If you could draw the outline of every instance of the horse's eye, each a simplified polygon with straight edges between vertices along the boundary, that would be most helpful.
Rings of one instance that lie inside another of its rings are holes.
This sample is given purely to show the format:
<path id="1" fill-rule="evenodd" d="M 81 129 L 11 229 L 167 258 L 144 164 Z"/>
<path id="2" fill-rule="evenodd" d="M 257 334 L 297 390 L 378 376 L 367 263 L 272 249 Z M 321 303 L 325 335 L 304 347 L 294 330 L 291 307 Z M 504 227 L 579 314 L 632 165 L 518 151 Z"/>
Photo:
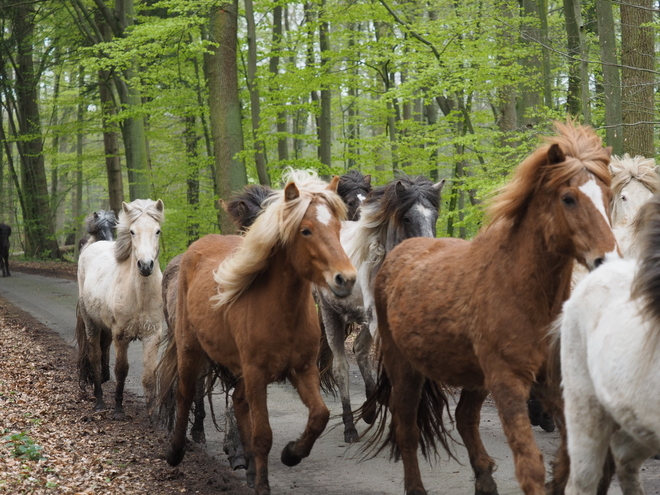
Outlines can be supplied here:
<path id="1" fill-rule="evenodd" d="M 161 234 L 161 230 L 160 229 L 156 231 L 156 235 L 160 236 L 159 235 Z"/>
<path id="2" fill-rule="evenodd" d="M 620 197 L 621 201 L 626 202 L 627 200 L 627 198 L 623 193 Z"/>
<path id="3" fill-rule="evenodd" d="M 301 230 L 301 234 L 305 237 L 308 237 L 312 235 L 312 231 L 308 228 L 304 228 Z"/>
<path id="4" fill-rule="evenodd" d="M 561 199 L 562 203 L 566 206 L 570 207 L 575 206 L 576 202 L 575 198 L 571 195 L 569 194 L 565 194 Z"/>
<path id="5" fill-rule="evenodd" d="M 135 233 L 131 228 L 130 233 L 133 237 L 135 234 Z"/>
<path id="6" fill-rule="evenodd" d="M 403 219 L 405 224 L 411 224 L 411 220 L 407 217 L 403 217 L 405 218 Z"/>

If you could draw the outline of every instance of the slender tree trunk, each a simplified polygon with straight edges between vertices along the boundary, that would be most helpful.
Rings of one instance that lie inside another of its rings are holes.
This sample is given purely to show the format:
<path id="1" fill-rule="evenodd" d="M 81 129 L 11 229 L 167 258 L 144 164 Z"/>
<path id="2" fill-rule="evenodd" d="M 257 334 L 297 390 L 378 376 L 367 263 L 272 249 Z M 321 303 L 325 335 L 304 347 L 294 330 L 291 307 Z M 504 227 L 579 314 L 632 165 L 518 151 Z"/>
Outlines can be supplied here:
<path id="1" fill-rule="evenodd" d="M 568 53 L 572 58 L 569 62 L 570 71 L 569 76 L 569 93 L 567 97 L 568 112 L 577 116 L 581 111 L 585 123 L 589 124 L 591 120 L 590 107 L 590 98 L 588 64 L 588 55 L 580 4 L 580 0 L 564 0 L 564 6 L 568 44 Z"/>
<path id="2" fill-rule="evenodd" d="M 27 254 L 33 256 L 48 256 L 52 258 L 59 258 L 60 254 L 54 233 L 45 168 L 38 96 L 39 74 L 36 72 L 33 57 L 32 37 L 34 32 L 34 5 L 30 3 L 17 3 L 13 11 L 12 30 L 16 37 L 17 46 L 16 63 L 16 95 L 20 136 L 19 152 L 22 159 L 22 181 L 25 198 L 23 215 L 25 226 Z"/>
<path id="3" fill-rule="evenodd" d="M 602 62 L 605 115 L 606 131 L 606 143 L 613 148 L 613 152 L 617 155 L 623 155 L 623 131 L 621 127 L 622 112 L 621 107 L 621 84 L 617 60 L 616 35 L 611 0 L 596 0 L 596 9 L 598 28 L 600 55 Z"/>
<path id="4" fill-rule="evenodd" d="M 319 135 L 320 143 L 319 150 L 320 160 L 322 164 L 329 168 L 332 166 L 332 154 L 331 150 L 332 136 L 332 120 L 331 109 L 332 95 L 330 85 L 326 83 L 321 86 L 320 97 L 321 109 Z M 329 56 L 330 52 L 329 29 L 329 23 L 325 18 L 326 14 L 325 9 L 326 4 L 325 0 L 321 0 L 321 4 L 319 36 L 319 43 L 321 55 L 321 71 L 323 75 L 327 75 L 330 70 L 330 65 Z M 327 171 L 324 173 L 329 175 Z"/>
<path id="5" fill-rule="evenodd" d="M 622 104 L 623 136 L 623 150 L 633 155 L 654 156 L 653 130 L 654 114 L 654 51 L 653 4 L 652 0 L 631 0 L 621 3 L 622 69 Z"/>
<path id="6" fill-rule="evenodd" d="M 542 74 L 542 61 L 540 57 L 541 54 L 538 48 L 538 41 L 540 38 L 540 29 L 536 26 L 535 22 L 539 17 L 539 6 L 536 0 L 522 0 L 522 39 L 524 47 L 527 51 L 527 55 L 521 60 L 521 64 L 527 69 L 528 73 Z M 541 98 L 542 94 L 538 82 L 538 78 L 531 78 L 523 84 L 520 93 L 520 99 L 517 100 L 518 109 L 517 116 L 517 122 L 524 126 L 535 126 L 538 122 L 538 116 L 529 115 L 530 110 L 535 111 L 541 103 Z"/>
<path id="7" fill-rule="evenodd" d="M 498 98 L 497 113 L 496 117 L 498 128 L 502 135 L 500 142 L 501 146 L 515 146 L 511 141 L 511 137 L 517 128 L 517 88 L 512 84 L 504 84 L 498 90 Z M 498 3 L 500 15 L 506 20 L 505 26 L 498 31 L 498 43 L 502 48 L 502 53 L 508 53 L 510 47 L 514 46 L 516 39 L 515 33 L 510 27 L 516 24 L 516 16 L 513 2 L 502 1 Z M 510 63 L 500 55 L 498 58 L 502 64 Z"/>
<path id="8" fill-rule="evenodd" d="M 73 215 L 76 220 L 76 232 L 74 250 L 74 257 L 77 261 L 79 254 L 79 248 L 78 241 L 84 234 L 84 229 L 83 220 L 85 212 L 83 210 L 83 156 L 84 136 L 82 132 L 84 121 L 85 106 L 83 102 L 82 93 L 84 86 L 84 71 L 80 66 L 78 83 L 79 87 L 79 101 L 77 107 L 77 118 L 78 130 L 76 136 L 76 161 L 75 184 L 75 191 L 73 209 Z"/>
<path id="9" fill-rule="evenodd" d="M 187 200 L 189 207 L 187 226 L 188 246 L 199 238 L 199 222 L 197 217 L 197 213 L 199 208 L 199 192 L 200 188 L 197 143 L 199 139 L 195 129 L 195 116 L 189 116 L 185 118 L 185 126 L 184 137 L 186 146 L 187 164 Z"/>
<path id="10" fill-rule="evenodd" d="M 272 54 L 269 63 L 269 69 L 272 77 L 274 78 L 278 75 L 280 58 L 279 52 L 282 47 L 282 5 L 276 5 L 273 10 Z M 287 114 L 283 106 L 281 111 L 278 113 L 276 126 L 278 135 L 277 144 L 278 142 L 278 161 L 285 162 L 289 160 L 288 141 L 286 135 L 288 131 L 287 126 Z M 277 91 L 277 87 L 271 83 L 271 91 Z"/>
<path id="11" fill-rule="evenodd" d="M 221 198 L 227 199 L 233 191 L 238 191 L 247 184 L 246 168 L 237 155 L 243 150 L 243 137 L 241 123 L 241 113 L 238 86 L 237 41 L 237 28 L 238 6 L 237 0 L 233 0 L 211 9 L 210 38 L 215 44 L 205 56 L 205 61 L 209 94 L 210 118 L 213 137 L 218 189 Z M 219 226 L 222 233 L 227 234 L 234 232 L 235 228 L 229 216 L 220 207 L 219 212 Z"/>
<path id="12" fill-rule="evenodd" d="M 258 88 L 256 75 L 257 65 L 256 30 L 255 24 L 253 4 L 252 0 L 244 0 L 247 26 L 248 48 L 247 78 L 250 96 L 251 110 L 251 117 L 255 154 L 255 162 L 260 184 L 265 185 L 270 185 L 270 180 L 267 171 L 265 149 L 264 143 L 260 136 L 260 93 Z"/>
<path id="13" fill-rule="evenodd" d="M 119 149 L 119 137 L 117 131 L 116 124 L 110 120 L 116 115 L 116 108 L 114 104 L 111 86 L 110 85 L 110 74 L 108 71 L 98 70 L 99 91 L 101 108 L 105 161 L 108 187 L 109 202 L 110 208 L 118 215 L 122 208 L 122 202 L 124 201 L 123 182 Z"/>

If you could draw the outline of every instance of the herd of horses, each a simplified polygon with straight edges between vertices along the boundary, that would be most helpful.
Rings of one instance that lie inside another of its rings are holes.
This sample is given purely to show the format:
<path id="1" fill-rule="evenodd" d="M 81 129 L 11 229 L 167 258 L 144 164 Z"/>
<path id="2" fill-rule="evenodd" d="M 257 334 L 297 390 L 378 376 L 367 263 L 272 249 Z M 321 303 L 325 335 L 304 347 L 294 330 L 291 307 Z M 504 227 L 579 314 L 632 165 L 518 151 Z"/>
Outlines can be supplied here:
<path id="1" fill-rule="evenodd" d="M 494 400 L 514 460 L 516 477 L 524 494 L 560 493 L 577 494 L 606 493 L 615 468 L 625 494 L 644 493 L 639 478 L 640 463 L 660 450 L 660 377 L 655 366 L 660 349 L 660 216 L 659 178 L 653 160 L 613 156 L 590 127 L 556 122 L 556 134 L 524 160 L 487 206 L 487 223 L 472 241 L 435 237 L 443 183 L 402 175 L 382 186 L 372 187 L 371 178 L 354 171 L 326 183 L 311 172 L 289 170 L 282 190 L 251 185 L 223 205 L 236 224 L 239 235 L 207 235 L 194 242 L 161 273 L 158 261 L 163 201 L 137 200 L 124 205 L 116 226 L 117 239 L 91 239 L 81 252 L 78 268 L 78 336 L 81 383 L 93 383 L 97 410 L 105 409 L 101 384 L 110 378 L 108 348 L 114 343 L 117 352 L 114 417 L 123 418 L 123 390 L 128 367 L 125 353 L 131 340 L 143 340 L 144 385 L 148 414 L 164 418 L 173 428 L 166 460 L 175 467 L 183 458 L 191 408 L 194 416 L 191 434 L 195 441 L 203 441 L 204 398 L 218 381 L 231 398 L 231 421 L 237 425 L 237 441 L 248 482 L 258 495 L 269 494 L 268 459 L 273 440 L 266 403 L 268 383 L 288 380 L 310 412 L 302 435 L 282 449 L 281 462 L 293 467 L 306 457 L 331 418 L 320 389 L 333 383 L 340 389 L 345 442 L 364 441 L 365 454 L 390 447 L 392 456 L 403 461 L 405 494 L 425 495 L 417 452 L 429 457 L 441 447 L 452 456 L 452 421 L 468 453 L 478 495 L 496 494 L 495 463 L 486 451 L 479 433 L 480 411 L 489 393 Z M 548 486 L 542 455 L 533 437 L 527 406 L 531 388 L 560 425 L 562 441 Z M 354 349 L 368 398 L 356 412 L 350 404 L 345 339 L 354 331 Z M 447 406 L 453 389 L 461 389 L 453 418 Z M 360 438 L 354 425 L 357 418 L 373 425 Z M 573 275 L 577 263 L 590 271 L 578 282 Z M 373 377 L 372 354 L 377 358 L 377 373 Z M 160 332 L 164 315 L 168 329 Z"/>

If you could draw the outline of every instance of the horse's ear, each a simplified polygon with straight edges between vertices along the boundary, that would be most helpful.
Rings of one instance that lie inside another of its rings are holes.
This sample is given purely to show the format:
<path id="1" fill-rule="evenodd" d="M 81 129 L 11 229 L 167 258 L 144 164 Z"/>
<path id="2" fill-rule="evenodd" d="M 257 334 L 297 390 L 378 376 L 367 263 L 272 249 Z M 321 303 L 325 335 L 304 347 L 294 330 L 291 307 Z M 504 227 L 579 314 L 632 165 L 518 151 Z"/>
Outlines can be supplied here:
<path id="1" fill-rule="evenodd" d="M 95 220 L 99 218 L 99 216 L 98 212 L 94 211 L 96 212 L 93 212 L 93 215 Z"/>
<path id="2" fill-rule="evenodd" d="M 372 178 L 370 174 L 368 174 L 363 177 L 363 180 L 366 184 L 371 185 L 371 178 Z"/>
<path id="3" fill-rule="evenodd" d="M 612 156 L 613 148 L 610 146 L 609 146 L 605 148 L 604 149 L 608 156 L 608 158 L 611 158 Z"/>
<path id="4" fill-rule="evenodd" d="M 566 159 L 566 155 L 558 144 L 554 142 L 550 147 L 547 155 L 549 164 L 556 164 L 564 162 Z"/>
<path id="5" fill-rule="evenodd" d="M 299 191 L 297 187 L 294 182 L 290 182 L 285 185 L 284 191 L 285 201 L 289 201 L 297 199 L 300 195 Z"/>
<path id="6" fill-rule="evenodd" d="M 395 189 L 397 194 L 401 194 L 406 191 L 407 187 L 400 179 L 399 181 L 397 181 Z"/>
<path id="7" fill-rule="evenodd" d="M 156 202 L 156 209 L 161 212 L 165 211 L 164 210 L 164 204 L 162 200 L 160 199 L 159 198 Z"/>
<path id="8" fill-rule="evenodd" d="M 132 207 L 127 204 L 128 203 L 122 201 L 122 209 L 125 214 L 127 214 L 131 211 Z"/>
<path id="9" fill-rule="evenodd" d="M 432 186 L 435 191 L 439 194 L 442 190 L 445 184 L 445 179 L 443 179 L 436 183 Z"/>
<path id="10" fill-rule="evenodd" d="M 336 175 L 335 174 L 327 188 L 327 189 L 333 192 L 337 193 L 340 177 Z"/>
<path id="11" fill-rule="evenodd" d="M 226 212 L 228 212 L 228 208 L 226 203 L 225 202 L 222 198 L 220 198 L 217 203 L 220 208 Z"/>

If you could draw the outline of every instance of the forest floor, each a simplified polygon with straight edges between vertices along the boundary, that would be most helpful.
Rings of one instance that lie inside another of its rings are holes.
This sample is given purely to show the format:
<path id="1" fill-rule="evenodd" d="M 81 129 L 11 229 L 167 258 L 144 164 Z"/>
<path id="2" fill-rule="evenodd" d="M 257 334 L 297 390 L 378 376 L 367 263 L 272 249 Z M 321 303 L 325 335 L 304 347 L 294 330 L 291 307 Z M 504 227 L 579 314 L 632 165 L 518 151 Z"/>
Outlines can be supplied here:
<path id="1" fill-rule="evenodd" d="M 74 350 L 55 333 L 23 311 L 0 298 L 0 493 L 47 493 L 160 494 L 191 493 L 202 494 L 224 492 L 238 495 L 252 493 L 227 466 L 218 459 L 208 455 L 203 447 L 190 445 L 181 469 L 170 467 L 163 458 L 168 442 L 168 433 L 151 425 L 143 407 L 135 407 L 137 399 L 129 393 L 124 398 L 128 410 L 138 412 L 124 421 L 113 421 L 108 411 L 89 413 L 94 398 L 82 393 L 78 385 Z M 10 260 L 10 269 L 75 280 L 76 264 L 63 262 L 18 262 Z"/>

